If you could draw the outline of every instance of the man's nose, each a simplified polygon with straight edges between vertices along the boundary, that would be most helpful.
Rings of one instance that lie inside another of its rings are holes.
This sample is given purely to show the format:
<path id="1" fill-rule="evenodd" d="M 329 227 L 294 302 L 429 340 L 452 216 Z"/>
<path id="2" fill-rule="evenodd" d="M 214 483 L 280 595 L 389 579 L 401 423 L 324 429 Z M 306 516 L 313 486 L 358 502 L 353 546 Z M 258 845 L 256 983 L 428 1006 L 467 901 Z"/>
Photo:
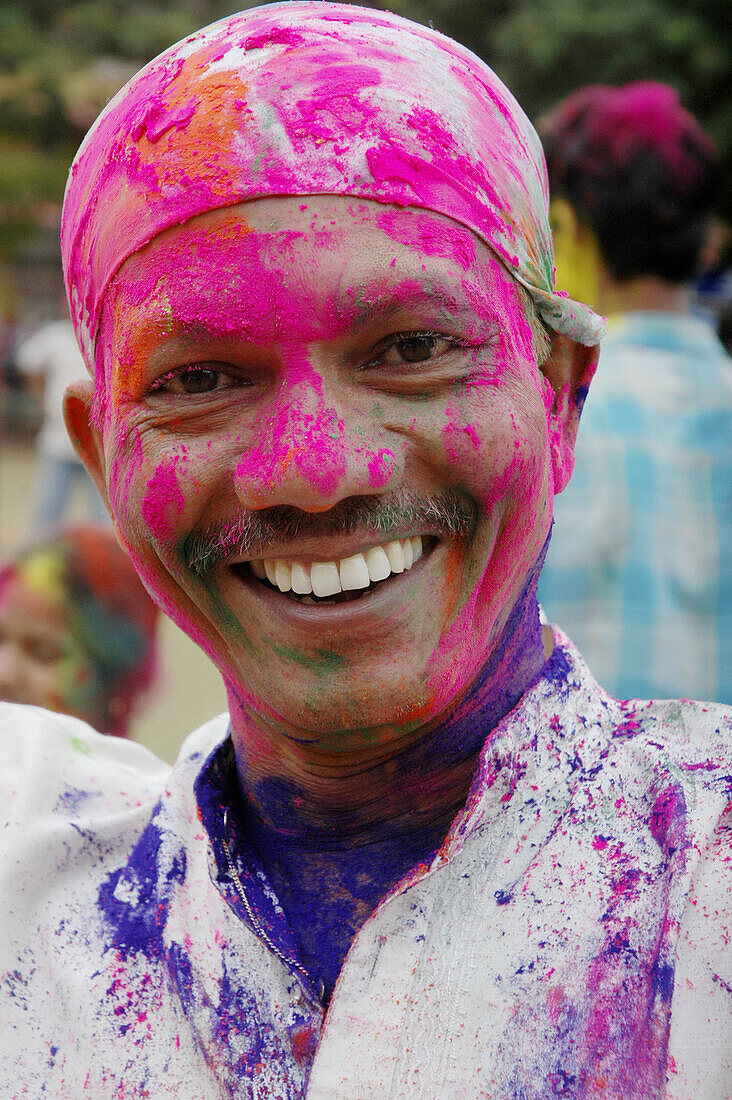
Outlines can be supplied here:
<path id="1" fill-rule="evenodd" d="M 240 458 L 235 473 L 238 496 L 244 507 L 251 510 L 283 504 L 313 512 L 324 511 L 349 496 L 379 494 L 394 486 L 400 479 L 402 457 L 396 447 L 393 451 L 380 426 L 368 423 L 364 410 L 331 389 L 327 392 L 324 384 L 317 378 L 290 386 L 282 385 L 255 442 Z"/>

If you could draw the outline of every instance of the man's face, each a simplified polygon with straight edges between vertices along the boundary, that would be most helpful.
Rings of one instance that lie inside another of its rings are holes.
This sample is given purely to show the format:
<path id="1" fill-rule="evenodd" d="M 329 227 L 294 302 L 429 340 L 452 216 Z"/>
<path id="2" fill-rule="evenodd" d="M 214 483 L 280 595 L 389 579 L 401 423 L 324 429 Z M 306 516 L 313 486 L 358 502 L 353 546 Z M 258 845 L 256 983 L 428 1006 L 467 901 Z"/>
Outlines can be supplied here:
<path id="1" fill-rule="evenodd" d="M 340 198 L 264 199 L 202 216 L 164 233 L 123 264 L 107 296 L 99 340 L 104 371 L 99 464 L 120 533 L 148 587 L 164 608 L 207 650 L 244 706 L 308 739 L 314 729 L 325 748 L 343 744 L 347 733 L 382 726 L 405 728 L 435 717 L 470 683 L 491 652 L 549 533 L 552 506 L 549 414 L 555 393 L 538 368 L 519 290 L 491 252 L 467 230 L 441 216 Z M 395 544 L 420 537 L 423 555 L 403 572 Z M 283 588 L 316 586 L 309 595 L 279 591 Z M 331 593 L 343 577 L 349 593 Z"/>

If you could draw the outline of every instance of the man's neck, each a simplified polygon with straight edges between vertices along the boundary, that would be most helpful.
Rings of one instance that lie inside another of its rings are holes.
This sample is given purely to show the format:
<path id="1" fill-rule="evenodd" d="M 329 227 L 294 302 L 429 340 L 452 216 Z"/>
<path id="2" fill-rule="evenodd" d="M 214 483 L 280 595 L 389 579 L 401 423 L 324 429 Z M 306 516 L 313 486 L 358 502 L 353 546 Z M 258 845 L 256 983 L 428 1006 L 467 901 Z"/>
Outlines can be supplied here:
<path id="1" fill-rule="evenodd" d="M 491 731 L 539 676 L 548 656 L 539 620 L 535 576 L 512 612 L 499 643 L 477 679 L 449 714 L 434 722 L 415 742 L 413 734 L 385 758 L 365 752 L 327 770 L 315 752 L 301 754 L 291 769 L 270 776 L 251 766 L 248 737 L 253 731 L 243 723 L 233 729 L 244 812 L 243 828 L 277 894 L 297 941 L 303 965 L 329 998 L 354 936 L 388 892 L 421 862 L 429 861 L 467 800 L 479 754 Z"/>
<path id="2" fill-rule="evenodd" d="M 489 733 L 537 678 L 546 660 L 533 576 L 509 617 L 501 637 L 476 680 L 453 705 L 453 709 L 418 730 L 406 729 L 403 735 L 382 740 L 387 747 L 379 749 L 375 730 L 364 736 L 362 748 L 338 755 L 318 751 L 317 743 L 295 744 L 288 737 L 285 751 L 272 751 L 276 733 L 259 725 L 229 696 L 239 781 L 246 806 L 260 826 L 294 842 L 319 850 L 337 843 L 348 848 L 421 829 L 444 832 L 466 800 L 479 753 Z"/>

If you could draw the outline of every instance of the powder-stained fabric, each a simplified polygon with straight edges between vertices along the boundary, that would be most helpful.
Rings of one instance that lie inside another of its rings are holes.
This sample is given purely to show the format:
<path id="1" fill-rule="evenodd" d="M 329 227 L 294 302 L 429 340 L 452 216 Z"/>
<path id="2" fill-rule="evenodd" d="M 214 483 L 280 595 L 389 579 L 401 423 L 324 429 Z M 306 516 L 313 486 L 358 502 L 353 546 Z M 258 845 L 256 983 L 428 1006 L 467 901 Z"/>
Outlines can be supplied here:
<path id="1" fill-rule="evenodd" d="M 393 15 L 340 4 L 305 2 L 276 4 L 239 13 L 198 32 L 154 59 L 114 98 L 87 135 L 71 169 L 63 212 L 62 249 L 72 317 L 89 369 L 94 372 L 94 345 L 105 290 L 124 260 L 165 229 L 204 212 L 263 196 L 334 194 L 439 212 L 470 228 L 493 249 L 513 276 L 529 290 L 548 325 L 585 344 L 597 344 L 605 324 L 589 307 L 554 292 L 546 170 L 538 136 L 510 92 L 484 63 L 459 43 Z"/>
<path id="2" fill-rule="evenodd" d="M 691 703 L 618 703 L 597 686 L 567 638 L 555 631 L 556 648 L 539 681 L 489 736 L 467 803 L 431 866 L 415 870 L 382 902 L 353 942 L 327 1014 L 295 968 L 294 942 L 276 898 L 242 836 L 229 836 L 249 904 L 281 958 L 255 933 L 228 873 L 222 846 L 223 819 L 235 780 L 224 715 L 190 737 L 172 771 L 137 746 L 100 737 L 75 720 L 5 704 L 0 710 L 1 780 L 11 820 L 0 836 L 1 1079 L 4 1096 L 105 1097 L 259 1097 L 345 1100 L 493 1096 L 540 1100 L 551 1096 L 720 1100 L 731 1081 L 729 897 L 723 886 L 729 859 L 729 720 L 719 708 Z"/>

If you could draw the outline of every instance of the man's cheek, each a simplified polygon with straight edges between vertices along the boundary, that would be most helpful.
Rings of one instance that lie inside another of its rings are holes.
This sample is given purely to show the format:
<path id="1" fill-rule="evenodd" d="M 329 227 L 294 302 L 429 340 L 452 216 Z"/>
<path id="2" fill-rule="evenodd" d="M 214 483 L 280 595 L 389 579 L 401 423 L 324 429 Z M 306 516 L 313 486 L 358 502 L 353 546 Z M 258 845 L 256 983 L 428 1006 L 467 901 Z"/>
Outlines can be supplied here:
<path id="1" fill-rule="evenodd" d="M 131 508 L 135 512 L 134 504 L 144 462 L 143 446 L 142 436 L 131 415 L 124 409 L 113 408 L 107 411 L 102 429 L 105 461 L 107 494 L 114 518 L 120 523 L 125 524 Z"/>
<path id="2" fill-rule="evenodd" d="M 450 403 L 445 410 L 445 421 L 441 431 L 441 438 L 448 467 L 452 467 L 455 471 L 476 472 L 483 458 L 485 440 L 480 423 L 473 417 L 455 403 Z"/>
<path id="3" fill-rule="evenodd" d="M 161 449 L 145 428 L 125 423 L 125 418 L 118 417 L 111 433 L 113 443 L 108 454 L 108 490 L 113 513 L 122 528 L 147 542 L 164 543 L 176 537 L 185 521 L 185 504 L 190 495 L 190 459 L 185 447 Z"/>
<path id="4" fill-rule="evenodd" d="M 446 406 L 440 436 L 445 465 L 457 483 L 472 495 L 482 511 L 490 511 L 503 502 L 520 496 L 523 501 L 532 490 L 540 491 L 540 468 L 542 464 L 536 450 L 536 427 L 533 417 L 518 417 L 505 399 L 489 399 L 484 395 L 481 400 L 467 404 L 452 402 Z"/>
<path id="5" fill-rule="evenodd" d="M 185 501 L 184 495 L 180 482 L 180 477 L 184 472 L 187 459 L 183 455 L 175 454 L 160 461 L 145 485 L 140 506 L 142 517 L 148 528 L 151 539 L 156 542 L 166 542 L 175 536 L 179 529 Z"/>

